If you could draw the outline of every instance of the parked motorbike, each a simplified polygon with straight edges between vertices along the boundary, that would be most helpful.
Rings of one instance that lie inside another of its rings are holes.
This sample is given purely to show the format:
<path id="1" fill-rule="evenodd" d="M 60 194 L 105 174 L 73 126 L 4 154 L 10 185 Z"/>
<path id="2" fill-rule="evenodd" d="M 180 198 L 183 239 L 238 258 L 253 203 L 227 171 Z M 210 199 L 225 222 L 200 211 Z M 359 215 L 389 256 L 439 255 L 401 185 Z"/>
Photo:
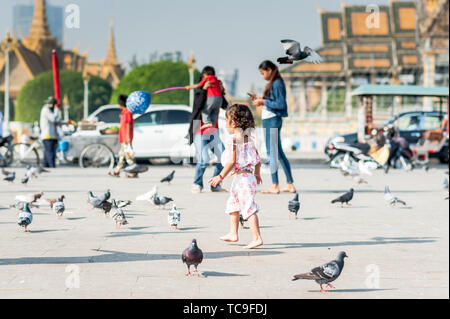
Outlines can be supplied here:
<path id="1" fill-rule="evenodd" d="M 388 145 L 389 149 L 389 157 L 385 166 L 385 172 L 388 173 L 390 167 L 401 168 L 407 171 L 410 171 L 414 169 L 414 153 L 406 139 L 401 137 L 396 129 L 392 127 L 386 127 L 382 135 L 378 138 L 384 141 L 376 141 L 380 144 L 381 143 Z"/>
<path id="2" fill-rule="evenodd" d="M 370 149 L 370 145 L 362 143 L 346 143 L 343 137 L 336 137 L 331 140 L 327 147 L 325 152 L 330 158 L 329 162 L 331 168 L 340 168 L 343 162 L 349 165 L 357 165 L 360 161 L 367 166 L 375 169 L 379 167 L 379 165 L 368 153 Z"/>
<path id="3" fill-rule="evenodd" d="M 14 136 L 10 135 L 5 137 L 0 137 L 0 167 L 6 167 L 12 164 L 13 160 L 14 149 L 13 142 L 13 137 Z"/>

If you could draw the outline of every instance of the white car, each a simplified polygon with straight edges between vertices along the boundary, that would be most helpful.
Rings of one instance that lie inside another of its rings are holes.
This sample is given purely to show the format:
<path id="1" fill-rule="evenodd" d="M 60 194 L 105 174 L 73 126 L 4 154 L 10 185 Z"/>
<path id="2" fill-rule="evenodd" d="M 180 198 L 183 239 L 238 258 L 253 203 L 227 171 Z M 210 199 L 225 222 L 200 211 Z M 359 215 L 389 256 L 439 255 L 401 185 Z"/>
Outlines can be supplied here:
<path id="1" fill-rule="evenodd" d="M 189 145 L 187 137 L 190 123 L 192 108 L 185 105 L 178 105 L 168 104 L 166 105 L 151 105 L 145 113 L 141 115 L 134 115 L 134 126 L 133 149 L 135 153 L 135 158 L 140 159 L 163 158 L 170 158 L 174 163 L 178 163 L 183 159 L 195 158 L 195 149 L 194 145 Z M 89 116 L 88 120 L 105 122 L 102 126 L 119 126 L 121 109 L 116 105 L 106 105 L 99 108 Z M 221 111 L 219 118 L 219 133 L 221 138 L 226 137 L 225 120 L 223 111 Z M 212 160 L 217 160 L 212 156 Z"/>

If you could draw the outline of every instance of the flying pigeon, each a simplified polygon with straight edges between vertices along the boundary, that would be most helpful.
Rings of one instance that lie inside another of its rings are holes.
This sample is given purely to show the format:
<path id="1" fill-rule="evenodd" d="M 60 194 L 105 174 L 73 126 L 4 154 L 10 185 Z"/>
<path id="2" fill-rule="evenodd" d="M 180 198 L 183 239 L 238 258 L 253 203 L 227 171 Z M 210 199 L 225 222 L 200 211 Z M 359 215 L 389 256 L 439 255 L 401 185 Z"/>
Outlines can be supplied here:
<path id="1" fill-rule="evenodd" d="M 288 56 L 286 57 L 281 57 L 276 60 L 281 64 L 291 64 L 295 61 L 305 60 L 303 61 L 316 64 L 324 61 L 317 52 L 306 46 L 302 52 L 301 48 L 300 43 L 293 40 L 289 40 L 281 40 L 282 45 L 285 51 Z"/>
<path id="2" fill-rule="evenodd" d="M 42 197 L 44 193 L 42 191 L 41 193 L 24 195 L 17 195 L 15 198 L 16 201 L 20 201 L 28 203 L 35 203 Z"/>
<path id="3" fill-rule="evenodd" d="M 28 203 L 25 203 L 23 208 L 18 217 L 18 225 L 24 228 L 24 232 L 28 232 L 30 231 L 26 228 L 32 223 L 33 217 L 33 216 Z"/>
<path id="4" fill-rule="evenodd" d="M 131 205 L 132 201 L 128 200 L 115 200 L 116 203 L 118 208 L 124 208 L 130 205 Z"/>
<path id="5" fill-rule="evenodd" d="M 112 205 L 113 209 L 114 207 L 115 212 L 112 217 L 115 220 L 116 224 L 116 228 L 120 228 L 123 225 L 127 225 L 128 223 L 126 219 L 126 217 L 123 211 L 119 206 L 117 202 L 113 198 Z"/>
<path id="6" fill-rule="evenodd" d="M 53 210 L 59 218 L 60 217 L 63 215 L 63 214 L 65 210 L 65 206 L 64 202 L 65 196 L 63 195 L 57 199 L 51 206 Z"/>
<path id="7" fill-rule="evenodd" d="M 111 196 L 110 189 L 109 189 L 103 194 L 104 195 L 97 197 L 103 201 L 107 201 L 110 197 Z"/>
<path id="8" fill-rule="evenodd" d="M 350 191 L 331 201 L 331 203 L 335 203 L 340 202 L 342 207 L 345 202 L 348 206 L 349 204 L 349 202 L 353 199 L 354 189 L 352 188 L 351 187 Z"/>
<path id="9" fill-rule="evenodd" d="M 153 189 L 145 194 L 137 196 L 136 199 L 136 201 L 150 201 L 153 196 L 158 195 L 158 187 L 156 184 Z"/>
<path id="10" fill-rule="evenodd" d="M 16 200 L 13 204 L 8 207 L 13 208 L 15 208 L 20 211 L 24 209 L 25 204 L 29 204 L 29 206 L 30 208 L 35 207 L 39 207 L 32 204 L 34 203 L 30 203 L 22 201 Z"/>
<path id="11" fill-rule="evenodd" d="M 322 285 L 326 284 L 330 288 L 336 288 L 329 283 L 335 280 L 340 276 L 344 266 L 344 258 L 348 257 L 344 251 L 341 251 L 338 255 L 337 259 L 312 269 L 311 272 L 307 273 L 294 275 L 293 281 L 300 279 L 315 280 L 320 286 L 320 292 L 324 293 L 329 291 L 323 289 Z"/>
<path id="12" fill-rule="evenodd" d="M 170 184 L 170 183 L 173 179 L 174 177 L 175 171 L 176 170 L 172 171 L 169 175 L 162 179 L 161 180 L 160 182 L 162 183 L 167 182 Z"/>
<path id="13" fill-rule="evenodd" d="M 359 171 L 363 174 L 365 174 L 371 176 L 374 174 L 370 171 L 369 167 L 371 165 L 368 163 L 364 163 L 363 161 L 359 161 L 358 163 Z"/>
<path id="14" fill-rule="evenodd" d="M 30 165 L 28 166 L 27 167 L 26 175 L 29 179 L 30 178 L 32 177 L 37 178 L 39 174 L 39 169 L 35 167 L 33 167 Z"/>
<path id="15" fill-rule="evenodd" d="M 168 222 L 171 228 L 176 229 L 178 229 L 178 226 L 181 220 L 181 215 L 179 211 L 177 209 L 175 204 L 173 204 L 172 208 L 169 213 L 168 216 Z"/>
<path id="16" fill-rule="evenodd" d="M 289 217 L 290 219 L 291 213 L 293 213 L 295 214 L 295 219 L 297 219 L 297 214 L 300 208 L 300 203 L 298 197 L 298 193 L 296 193 L 294 199 L 290 201 L 289 201 L 288 205 L 289 213 Z"/>
<path id="17" fill-rule="evenodd" d="M 15 180 L 16 175 L 15 172 L 12 172 L 12 174 L 5 177 L 2 179 L 4 180 L 11 183 Z"/>
<path id="18" fill-rule="evenodd" d="M 398 203 L 400 203 L 406 206 L 406 202 L 405 202 L 401 200 L 397 197 L 392 194 L 388 186 L 386 186 L 385 189 L 384 198 L 387 204 L 391 205 L 389 206 L 394 206 Z"/>
<path id="19" fill-rule="evenodd" d="M 188 270 L 188 271 L 185 276 L 191 276 L 190 267 L 193 264 L 195 268 L 194 273 L 198 273 L 197 266 L 201 263 L 203 259 L 203 255 L 202 250 L 198 248 L 196 239 L 193 239 L 190 246 L 183 251 L 182 255 L 182 259 L 183 263 L 186 263 Z"/>

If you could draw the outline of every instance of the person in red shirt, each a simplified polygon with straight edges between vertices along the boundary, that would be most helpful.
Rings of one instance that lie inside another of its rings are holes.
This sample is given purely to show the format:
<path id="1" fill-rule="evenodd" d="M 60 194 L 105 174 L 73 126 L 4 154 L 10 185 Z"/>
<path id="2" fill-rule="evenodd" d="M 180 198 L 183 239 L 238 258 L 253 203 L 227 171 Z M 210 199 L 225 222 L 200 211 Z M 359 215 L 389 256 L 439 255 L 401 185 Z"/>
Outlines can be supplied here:
<path id="1" fill-rule="evenodd" d="M 119 138 L 118 139 L 119 143 L 121 144 L 119 154 L 119 160 L 116 168 L 114 172 L 110 172 L 110 175 L 115 176 L 120 176 L 120 172 L 123 168 L 125 166 L 125 162 L 130 166 L 135 164 L 134 153 L 132 147 L 134 123 L 133 115 L 126 106 L 126 101 L 128 97 L 125 95 L 120 95 L 118 98 L 118 103 L 122 112 L 120 118 Z M 126 176 L 132 178 L 137 177 L 137 173 L 128 173 Z"/>
<path id="2" fill-rule="evenodd" d="M 184 87 L 188 90 L 202 88 L 206 84 L 208 84 L 207 93 L 207 97 L 206 104 L 202 112 L 202 129 L 210 128 L 215 126 L 219 114 L 220 108 L 223 102 L 223 86 L 221 81 L 215 76 L 215 72 L 214 68 L 210 66 L 206 66 L 202 72 L 203 77 L 202 81 L 197 84 L 190 86 Z"/>

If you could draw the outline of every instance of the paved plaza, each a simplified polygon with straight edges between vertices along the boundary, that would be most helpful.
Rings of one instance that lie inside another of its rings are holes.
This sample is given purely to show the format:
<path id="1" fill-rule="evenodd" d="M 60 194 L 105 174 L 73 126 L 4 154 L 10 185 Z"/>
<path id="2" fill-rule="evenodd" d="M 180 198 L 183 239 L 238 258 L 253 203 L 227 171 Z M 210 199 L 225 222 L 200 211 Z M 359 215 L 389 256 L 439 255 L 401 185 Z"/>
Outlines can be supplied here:
<path id="1" fill-rule="evenodd" d="M 112 178 L 102 169 L 59 168 L 30 181 L 26 187 L 19 183 L 25 169 L 15 169 L 18 178 L 13 185 L 0 180 L 0 298 L 254 298 L 283 298 L 294 299 L 317 298 L 449 298 L 449 203 L 442 187 L 448 168 L 444 166 L 411 172 L 392 170 L 387 176 L 380 170 L 366 177 L 368 184 L 361 185 L 324 166 L 298 166 L 293 169 L 295 182 L 300 194 L 301 207 L 298 220 L 289 219 L 287 205 L 293 194 L 269 195 L 258 194 L 256 199 L 261 208 L 259 215 L 264 246 L 250 251 L 242 248 L 251 240 L 249 229 L 240 229 L 240 242 L 226 244 L 217 239 L 228 231 L 229 221 L 224 212 L 228 194 L 203 192 L 194 196 L 190 191 L 195 170 L 191 167 L 154 165 L 138 179 Z M 17 210 L 7 208 L 18 194 L 37 193 L 44 190 L 44 198 L 54 198 L 62 194 L 66 196 L 66 212 L 61 220 L 47 207 L 33 208 L 34 220 L 27 234 L 17 224 Z M 348 254 L 343 272 L 333 284 L 337 288 L 326 294 L 318 292 L 319 285 L 312 281 L 291 281 L 292 276 L 334 259 L 342 249 Z M 116 230 L 113 220 L 90 208 L 87 202 L 87 193 L 90 189 L 98 196 L 109 188 L 113 198 L 133 200 L 133 204 L 124 210 L 130 224 Z M 159 193 L 173 198 L 181 213 L 181 230 L 171 231 L 167 221 L 168 210 L 157 209 L 147 202 L 135 202 L 136 196 L 147 192 L 159 183 Z M 201 277 L 185 277 L 186 267 L 181 260 L 181 254 L 194 237 L 205 254 L 200 268 Z M 407 202 L 407 207 L 388 208 L 382 196 L 386 185 L 399 197 Z M 332 205 L 330 201 L 352 187 L 356 190 L 351 206 Z M 158 182 L 172 170 L 176 170 L 174 181 L 169 185 Z M 263 175 L 264 187 L 270 186 L 270 178 L 267 172 Z M 205 181 L 212 175 L 212 168 L 207 169 Z M 228 189 L 231 181 L 228 177 L 224 186 Z M 279 180 L 285 180 L 282 172 Z"/>

